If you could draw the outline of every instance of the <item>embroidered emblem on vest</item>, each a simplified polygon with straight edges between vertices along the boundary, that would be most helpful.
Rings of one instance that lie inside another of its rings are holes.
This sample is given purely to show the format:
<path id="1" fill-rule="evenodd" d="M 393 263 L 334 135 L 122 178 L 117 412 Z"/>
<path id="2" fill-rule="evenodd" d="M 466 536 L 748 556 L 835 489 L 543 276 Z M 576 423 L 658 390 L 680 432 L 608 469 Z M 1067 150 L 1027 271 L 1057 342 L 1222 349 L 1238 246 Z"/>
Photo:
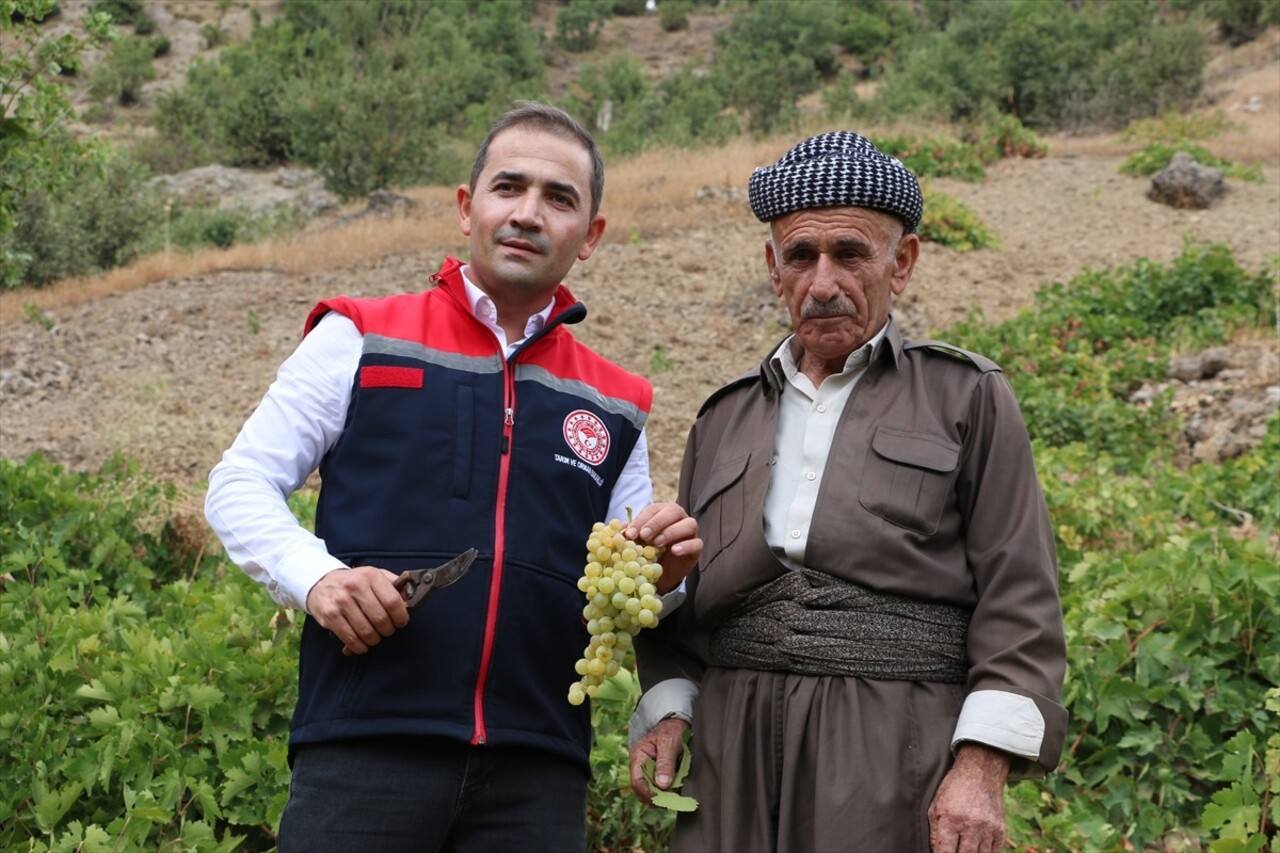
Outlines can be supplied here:
<path id="1" fill-rule="evenodd" d="M 599 465 L 607 456 L 611 440 L 609 433 L 604 423 L 594 414 L 585 410 L 575 410 L 566 417 L 563 427 L 563 435 L 568 445 L 580 459 L 592 465 Z"/>

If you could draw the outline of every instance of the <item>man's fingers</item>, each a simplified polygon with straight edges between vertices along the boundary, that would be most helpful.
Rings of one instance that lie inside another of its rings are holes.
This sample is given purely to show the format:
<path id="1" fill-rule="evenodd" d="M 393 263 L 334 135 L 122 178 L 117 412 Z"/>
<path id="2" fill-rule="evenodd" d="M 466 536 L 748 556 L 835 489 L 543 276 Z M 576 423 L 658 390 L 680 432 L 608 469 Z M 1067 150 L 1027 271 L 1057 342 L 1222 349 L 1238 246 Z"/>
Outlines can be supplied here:
<path id="1" fill-rule="evenodd" d="M 366 566 L 357 568 L 333 571 L 323 577 L 312 587 L 307 602 L 310 614 L 341 641 L 350 653 L 362 654 L 409 622 L 409 613 L 399 592 L 393 585 L 394 575 L 382 569 Z"/>
<path id="2" fill-rule="evenodd" d="M 644 767 L 653 756 L 641 748 L 641 744 L 637 743 L 636 747 L 632 749 L 630 757 L 630 776 L 631 786 L 634 792 L 641 801 L 651 805 L 653 793 L 644 774 Z"/>

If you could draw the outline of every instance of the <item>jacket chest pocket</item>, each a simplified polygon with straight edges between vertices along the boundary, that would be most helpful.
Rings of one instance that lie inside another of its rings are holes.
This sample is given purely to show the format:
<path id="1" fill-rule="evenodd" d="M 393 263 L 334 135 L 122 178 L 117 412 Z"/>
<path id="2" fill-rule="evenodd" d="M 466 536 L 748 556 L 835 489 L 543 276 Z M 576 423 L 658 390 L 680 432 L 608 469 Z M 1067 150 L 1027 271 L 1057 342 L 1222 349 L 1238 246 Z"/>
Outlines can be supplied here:
<path id="1" fill-rule="evenodd" d="M 722 461 L 716 460 L 701 489 L 695 497 L 693 514 L 698 522 L 700 535 L 704 541 L 704 550 L 700 563 L 701 570 L 705 571 L 723 550 L 737 539 L 743 527 L 745 503 L 745 475 L 752 454 L 748 453 Z"/>
<path id="2" fill-rule="evenodd" d="M 924 535 L 931 535 L 937 531 L 943 513 L 950 502 L 961 446 L 939 435 L 879 427 L 873 436 L 860 489 L 860 502 L 865 509 L 893 524 Z"/>

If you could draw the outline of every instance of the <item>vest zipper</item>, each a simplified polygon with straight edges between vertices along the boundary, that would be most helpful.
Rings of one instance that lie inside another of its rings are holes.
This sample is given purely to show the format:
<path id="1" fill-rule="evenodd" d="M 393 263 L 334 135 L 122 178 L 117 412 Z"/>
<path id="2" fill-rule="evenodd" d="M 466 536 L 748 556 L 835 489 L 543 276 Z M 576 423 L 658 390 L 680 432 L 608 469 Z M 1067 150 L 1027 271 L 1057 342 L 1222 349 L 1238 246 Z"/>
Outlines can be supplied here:
<path id="1" fill-rule="evenodd" d="M 510 471 L 511 447 L 514 428 L 515 389 L 513 365 L 508 360 L 504 365 L 504 414 L 494 524 L 494 555 L 486 615 L 484 638 L 480 663 L 473 699 L 474 721 L 473 745 L 482 745 L 488 740 L 484 710 L 484 697 L 498 619 L 501 585 L 505 559 L 505 509 Z"/>

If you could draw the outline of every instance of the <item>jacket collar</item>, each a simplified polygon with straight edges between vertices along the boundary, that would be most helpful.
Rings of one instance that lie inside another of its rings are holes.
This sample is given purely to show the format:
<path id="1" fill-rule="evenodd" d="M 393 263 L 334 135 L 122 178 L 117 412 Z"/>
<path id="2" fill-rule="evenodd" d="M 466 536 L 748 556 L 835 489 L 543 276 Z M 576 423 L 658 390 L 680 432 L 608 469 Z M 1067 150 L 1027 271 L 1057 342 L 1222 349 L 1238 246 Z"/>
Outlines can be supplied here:
<path id="1" fill-rule="evenodd" d="M 464 262 L 449 255 L 444 261 L 440 269 L 430 277 L 430 281 L 438 288 L 444 290 L 466 310 L 470 313 L 470 302 L 466 293 L 464 280 L 461 272 Z M 553 294 L 553 308 L 544 329 L 549 329 L 561 323 L 577 323 L 586 317 L 586 307 L 577 300 L 562 282 L 557 286 Z"/>

